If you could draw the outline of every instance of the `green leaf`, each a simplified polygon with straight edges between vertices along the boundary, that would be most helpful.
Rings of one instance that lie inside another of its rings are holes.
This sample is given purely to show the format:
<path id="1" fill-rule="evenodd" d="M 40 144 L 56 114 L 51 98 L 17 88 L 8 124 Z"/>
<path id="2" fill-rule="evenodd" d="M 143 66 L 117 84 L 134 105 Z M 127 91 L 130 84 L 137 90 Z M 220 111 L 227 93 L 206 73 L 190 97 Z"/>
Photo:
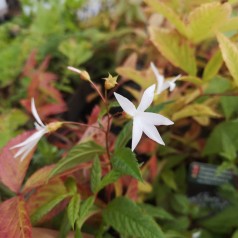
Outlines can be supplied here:
<path id="1" fill-rule="evenodd" d="M 177 190 L 177 185 L 175 181 L 175 177 L 173 171 L 171 170 L 166 170 L 162 172 L 161 176 L 165 184 L 169 187 L 175 190 Z"/>
<path id="2" fill-rule="evenodd" d="M 125 197 L 118 197 L 108 204 L 106 208 L 103 212 L 103 217 L 106 223 L 111 226 L 115 229 L 124 237 L 126 236 L 142 238 L 163 238 L 164 235 L 159 226 L 150 216 L 146 214 L 132 201 Z"/>
<path id="3" fill-rule="evenodd" d="M 223 136 L 227 136 L 229 139 L 233 144 L 236 149 L 238 149 L 238 129 L 237 131 L 238 125 L 238 120 L 232 120 L 234 121 L 223 122 L 214 128 L 207 141 L 203 153 L 203 155 L 208 156 L 206 155 L 218 154 L 222 152 L 223 152 Z"/>
<path id="4" fill-rule="evenodd" d="M 238 229 L 235 229 L 237 230 L 233 233 L 232 238 L 238 238 Z"/>
<path id="5" fill-rule="evenodd" d="M 68 177 L 65 182 L 64 182 L 67 189 L 70 193 L 75 194 L 77 193 L 77 184 L 74 178 L 72 177 Z"/>
<path id="6" fill-rule="evenodd" d="M 199 42 L 214 35 L 217 30 L 227 21 L 229 16 L 231 12 L 231 8 L 230 4 L 222 4 L 218 2 L 211 2 L 213 3 L 202 4 L 202 5 L 191 12 L 188 17 L 188 26 L 189 37 L 192 41 L 197 42 Z"/>
<path id="7" fill-rule="evenodd" d="M 161 207 L 157 207 L 150 204 L 142 203 L 143 204 L 139 204 L 139 205 L 143 211 L 147 212 L 146 213 L 154 218 L 157 218 L 163 220 L 171 220 L 176 219 L 173 216 L 164 209 Z"/>
<path id="8" fill-rule="evenodd" d="M 131 138 L 132 134 L 132 121 L 129 121 L 123 128 L 120 132 L 115 143 L 115 148 L 117 149 L 125 147 Z"/>
<path id="9" fill-rule="evenodd" d="M 171 201 L 171 205 L 174 210 L 180 214 L 187 215 L 189 213 L 190 209 L 190 204 L 188 198 L 184 195 L 180 194 L 176 194 L 172 197 Z"/>
<path id="10" fill-rule="evenodd" d="M 233 143 L 230 139 L 226 134 L 223 134 L 222 137 L 222 144 L 223 152 L 219 153 L 226 158 L 231 161 L 235 160 L 237 156 L 236 151 L 236 149 Z"/>
<path id="11" fill-rule="evenodd" d="M 112 170 L 104 176 L 101 181 L 99 186 L 98 191 L 102 189 L 109 184 L 116 182 L 121 175 L 122 174 L 117 171 L 113 170 Z"/>
<path id="12" fill-rule="evenodd" d="M 72 37 L 71 39 L 67 39 L 61 42 L 59 46 L 59 51 L 65 55 L 68 59 L 69 66 L 70 65 L 74 66 L 79 65 L 85 62 L 91 58 L 93 54 L 92 47 L 92 46 L 89 41 L 85 41 L 81 40 L 82 41 L 78 42 L 74 39 Z"/>
<path id="13" fill-rule="evenodd" d="M 134 153 L 128 148 L 123 148 L 116 150 L 111 159 L 111 161 L 113 168 L 114 169 L 120 172 L 120 173 L 129 175 L 141 181 L 143 181 L 142 177 L 141 176 L 138 164 Z"/>
<path id="14" fill-rule="evenodd" d="M 197 69 L 195 56 L 194 49 L 189 42 L 185 39 L 181 38 L 182 37 L 175 32 L 170 32 L 166 30 L 153 27 L 150 27 L 149 30 L 150 34 L 150 38 L 152 42 L 167 60 L 169 60 L 173 65 L 182 69 L 189 74 L 193 76 L 196 76 Z"/>
<path id="15" fill-rule="evenodd" d="M 185 231 L 187 231 L 190 225 L 190 219 L 186 216 L 180 216 L 178 217 L 172 221 L 171 221 L 164 225 L 164 229 L 167 230 Z"/>
<path id="16" fill-rule="evenodd" d="M 75 194 L 71 199 L 68 206 L 67 210 L 68 218 L 70 222 L 72 228 L 74 229 L 74 226 L 76 221 L 78 217 L 78 214 L 80 206 L 80 196 L 79 194 Z"/>
<path id="17" fill-rule="evenodd" d="M 209 230 L 210 230 L 217 233 L 230 233 L 235 228 L 237 228 L 238 212 L 237 214 L 238 208 L 238 206 L 236 205 L 234 206 L 230 206 L 226 208 L 220 212 L 215 215 L 208 218 L 200 221 L 200 224 Z"/>
<path id="18" fill-rule="evenodd" d="M 238 62 L 238 50 L 237 46 L 221 33 L 217 33 L 217 37 L 222 54 L 223 58 L 230 73 L 234 79 L 236 86 L 238 86 L 238 66 L 237 68 Z"/>
<path id="19" fill-rule="evenodd" d="M 63 194 L 65 195 L 60 195 L 56 197 L 36 210 L 31 216 L 31 221 L 33 225 L 37 224 L 41 219 L 41 218 L 49 212 L 58 204 L 70 195 L 66 194 Z"/>
<path id="20" fill-rule="evenodd" d="M 217 51 L 212 57 L 207 64 L 204 70 L 203 74 L 203 78 L 206 82 L 207 81 L 211 79 L 217 74 L 223 63 L 223 59 L 220 51 Z"/>
<path id="21" fill-rule="evenodd" d="M 101 168 L 100 161 L 98 157 L 97 156 L 94 160 L 94 161 L 91 172 L 91 182 L 90 180 L 91 185 L 91 189 L 93 193 L 97 193 L 98 190 L 100 185 L 101 177 Z"/>
<path id="22" fill-rule="evenodd" d="M 152 10 L 160 14 L 161 14 L 167 18 L 176 28 L 182 35 L 187 36 L 187 30 L 186 26 L 180 18 L 173 10 L 174 9 L 169 8 L 167 5 L 160 1 L 154 0 L 144 0 L 146 4 L 147 3 L 150 6 Z"/>
<path id="23" fill-rule="evenodd" d="M 226 119 L 230 119 L 235 113 L 237 116 L 238 108 L 238 103 L 237 96 L 224 96 L 222 97 L 221 98 L 221 105 L 224 112 L 224 114 L 226 118 Z"/>
<path id="24" fill-rule="evenodd" d="M 50 174 L 49 177 L 50 178 L 56 175 L 72 168 L 84 162 L 86 162 L 94 159 L 96 155 L 97 156 L 100 155 L 105 152 L 105 149 L 99 145 L 92 141 L 86 141 L 88 142 L 81 143 L 75 146 L 71 149 L 66 157 L 60 160 Z"/>
<path id="25" fill-rule="evenodd" d="M 91 215 L 90 209 L 91 209 L 94 203 L 95 199 L 95 198 L 96 197 L 92 196 L 88 198 L 84 201 L 83 202 L 80 207 L 79 212 L 79 217 L 77 221 L 77 227 L 81 228 L 86 219 Z"/>
<path id="26" fill-rule="evenodd" d="M 1 134 L 0 141 L 0 148 L 4 146 L 12 137 L 16 136 L 19 132 L 17 129 L 19 127 L 26 124 L 26 123 L 28 119 L 27 115 L 25 114 L 21 111 L 17 109 L 13 109 L 9 111 L 3 111 L 0 116 L 0 122 L 1 120 L 0 127 Z"/>

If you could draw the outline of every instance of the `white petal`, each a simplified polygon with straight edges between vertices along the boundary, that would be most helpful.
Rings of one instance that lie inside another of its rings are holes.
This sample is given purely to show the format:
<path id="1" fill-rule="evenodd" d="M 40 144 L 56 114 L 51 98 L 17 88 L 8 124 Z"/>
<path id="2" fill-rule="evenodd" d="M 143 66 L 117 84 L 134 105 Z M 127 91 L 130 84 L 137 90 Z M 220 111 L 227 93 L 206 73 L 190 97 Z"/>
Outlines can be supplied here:
<path id="1" fill-rule="evenodd" d="M 132 116 L 134 116 L 134 114 L 136 111 L 136 109 L 133 103 L 123 96 L 119 94 L 115 93 L 114 94 L 118 102 L 124 111 L 128 114 Z"/>
<path id="2" fill-rule="evenodd" d="M 25 146 L 26 146 L 33 141 L 37 140 L 38 141 L 43 135 L 47 133 L 47 130 L 46 129 L 42 129 L 42 130 L 36 132 L 24 141 L 12 147 L 11 148 L 11 149 L 20 147 Z"/>
<path id="3" fill-rule="evenodd" d="M 152 125 L 143 124 L 143 132 L 151 139 L 162 145 L 166 145 L 165 144 L 162 139 L 156 127 Z"/>
<path id="4" fill-rule="evenodd" d="M 31 103 L 31 107 L 32 113 L 35 119 L 40 126 L 45 127 L 45 126 L 41 120 L 37 112 L 35 105 L 34 98 L 32 98 Z"/>
<path id="5" fill-rule="evenodd" d="M 180 75 L 177 76 L 170 80 L 168 80 L 169 84 L 170 91 L 173 91 L 176 85 L 175 82 L 177 80 L 182 76 Z"/>
<path id="6" fill-rule="evenodd" d="M 37 139 L 39 140 L 33 141 L 29 144 L 24 146 L 18 150 L 18 151 L 14 156 L 14 158 L 17 158 L 19 156 L 21 157 L 21 161 L 25 159 L 30 152 L 36 145 L 40 139 L 41 138 Z"/>
<path id="7" fill-rule="evenodd" d="M 158 91 L 162 91 L 159 89 L 161 89 L 164 82 L 164 76 L 160 74 L 158 70 L 152 61 L 151 64 L 150 64 L 153 71 L 156 77 L 157 83 L 158 83 L 157 88 L 157 94 L 159 94 Z"/>
<path id="8" fill-rule="evenodd" d="M 170 125 L 174 124 L 174 122 L 167 118 L 159 114 L 149 112 L 145 112 L 140 116 L 141 118 L 141 122 L 142 120 L 145 124 L 154 125 Z"/>
<path id="9" fill-rule="evenodd" d="M 141 101 L 137 109 L 139 111 L 143 112 L 150 106 L 153 101 L 154 98 L 155 84 L 149 87 L 145 90 L 141 99 Z"/>
<path id="10" fill-rule="evenodd" d="M 133 152 L 135 148 L 139 142 L 142 136 L 143 130 L 142 132 L 141 121 L 135 118 L 133 121 L 132 139 L 132 150 Z"/>

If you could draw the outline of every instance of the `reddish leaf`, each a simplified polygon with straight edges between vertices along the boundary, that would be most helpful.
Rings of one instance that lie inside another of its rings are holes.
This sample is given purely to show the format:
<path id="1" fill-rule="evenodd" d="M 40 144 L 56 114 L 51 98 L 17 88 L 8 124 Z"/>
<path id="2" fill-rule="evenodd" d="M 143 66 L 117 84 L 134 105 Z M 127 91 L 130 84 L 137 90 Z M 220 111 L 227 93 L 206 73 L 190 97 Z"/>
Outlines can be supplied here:
<path id="1" fill-rule="evenodd" d="M 43 185 L 43 186 L 38 188 L 33 195 L 31 195 L 27 203 L 27 208 L 29 212 L 30 216 L 31 216 L 37 212 L 43 206 L 49 203 L 56 198 L 62 195 L 64 195 L 68 193 L 64 185 L 63 181 L 59 178 L 56 178 L 52 180 L 47 184 Z M 47 220 L 58 214 L 67 205 L 62 201 L 59 205 L 52 210 L 45 216 L 41 219 L 42 223 L 46 218 Z"/>
<path id="2" fill-rule="evenodd" d="M 22 192 L 24 192 L 24 193 L 28 191 L 43 185 L 47 182 L 49 175 L 52 170 L 55 166 L 56 165 L 49 165 L 51 166 L 46 166 L 40 169 L 30 176 L 25 184 L 23 189 Z"/>
<path id="3" fill-rule="evenodd" d="M 0 152 L 0 181 L 4 184 L 10 189 L 14 192 L 17 193 L 19 192 L 24 178 L 28 167 L 31 160 L 34 149 L 29 154 L 22 162 L 19 157 L 15 159 L 14 157 L 14 153 L 16 153 L 17 149 L 15 149 L 11 150 L 10 148 L 15 145 L 23 141 L 31 135 L 32 135 L 33 131 L 29 131 L 22 134 L 21 134 L 15 138 L 10 141 Z"/>
<path id="4" fill-rule="evenodd" d="M 158 174 L 158 164 L 157 157 L 154 155 L 153 155 L 148 162 L 149 171 L 149 175 L 151 179 L 151 181 L 154 181 Z"/>
<path id="5" fill-rule="evenodd" d="M 9 238 L 31 238 L 32 236 L 32 231 L 31 224 L 29 218 L 29 216 L 25 207 L 25 201 L 20 197 L 14 197 L 14 198 L 7 200 L 4 202 L 0 204 L 0 237 Z"/>
<path id="6" fill-rule="evenodd" d="M 136 201 L 138 197 L 138 181 L 135 179 L 127 176 L 124 178 L 128 181 L 130 181 L 128 185 L 127 184 L 127 189 L 126 196 L 130 198 L 132 200 Z"/>
<path id="7" fill-rule="evenodd" d="M 42 63 L 37 67 L 37 63 L 35 59 L 36 57 L 36 51 L 33 51 L 29 57 L 23 70 L 23 76 L 28 76 L 31 80 L 30 84 L 28 88 L 28 99 L 21 100 L 21 104 L 25 107 L 28 112 L 31 112 L 30 103 L 32 97 L 36 98 L 37 104 L 37 109 L 43 121 L 47 116 L 60 113 L 66 111 L 66 105 L 60 92 L 54 87 L 54 83 L 57 79 L 57 75 L 50 72 L 45 72 L 48 66 L 50 61 L 50 57 L 46 57 Z M 54 101 L 50 104 L 49 101 Z"/>

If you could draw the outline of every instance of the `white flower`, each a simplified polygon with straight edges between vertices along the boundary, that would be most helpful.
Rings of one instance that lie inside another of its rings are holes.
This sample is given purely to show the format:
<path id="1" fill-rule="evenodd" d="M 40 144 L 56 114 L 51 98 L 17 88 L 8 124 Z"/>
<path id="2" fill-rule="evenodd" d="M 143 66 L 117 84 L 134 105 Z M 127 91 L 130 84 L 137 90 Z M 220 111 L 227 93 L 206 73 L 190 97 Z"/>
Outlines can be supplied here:
<path id="1" fill-rule="evenodd" d="M 136 108 L 135 107 L 133 103 L 123 96 L 119 94 L 115 93 L 114 94 L 117 100 L 124 111 L 133 118 L 132 142 L 132 151 L 133 151 L 139 142 L 142 136 L 143 131 L 150 139 L 151 139 L 155 141 L 160 144 L 164 145 L 164 143 L 160 135 L 155 126 L 164 125 L 169 125 L 173 124 L 173 122 L 167 118 L 159 114 L 157 114 L 149 112 L 145 112 L 146 109 L 150 106 L 153 101 L 155 88 L 155 84 L 145 90 L 140 103 L 136 110 Z"/>
<path id="2" fill-rule="evenodd" d="M 31 103 L 31 107 L 32 113 L 36 121 L 34 123 L 37 132 L 36 132 L 24 141 L 12 147 L 11 148 L 11 149 L 18 148 L 20 148 L 14 156 L 14 158 L 18 158 L 16 157 L 20 156 L 21 161 L 25 159 L 27 156 L 37 144 L 43 135 L 50 132 L 57 130 L 62 124 L 61 122 L 55 122 L 51 123 L 48 125 L 44 125 L 40 118 L 38 114 L 35 105 L 34 100 L 32 97 Z"/>
<path id="3" fill-rule="evenodd" d="M 176 86 L 175 81 L 181 77 L 181 75 L 179 75 L 170 80 L 165 81 L 164 78 L 164 76 L 160 74 L 158 70 L 155 66 L 153 62 L 151 62 L 151 67 L 156 77 L 157 83 L 158 81 L 157 91 L 156 89 L 156 94 L 159 94 L 168 88 L 169 88 L 170 91 L 173 91 L 175 87 Z"/>

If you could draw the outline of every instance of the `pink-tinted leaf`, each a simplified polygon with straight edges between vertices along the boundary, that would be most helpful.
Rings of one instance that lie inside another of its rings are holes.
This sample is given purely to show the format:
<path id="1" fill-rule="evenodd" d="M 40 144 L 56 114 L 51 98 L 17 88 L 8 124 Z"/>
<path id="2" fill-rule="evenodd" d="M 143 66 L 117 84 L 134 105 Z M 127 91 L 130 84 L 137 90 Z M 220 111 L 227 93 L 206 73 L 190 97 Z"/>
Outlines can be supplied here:
<path id="1" fill-rule="evenodd" d="M 27 208 L 31 217 L 34 221 L 34 223 L 42 222 L 43 221 L 47 218 L 47 220 L 51 218 L 61 211 L 66 205 L 63 201 L 67 196 L 68 192 L 65 187 L 63 181 L 59 178 L 55 178 L 48 183 L 36 189 L 35 193 L 30 196 L 27 203 Z M 57 204 L 61 204 L 61 206 L 56 206 Z M 50 212 L 50 217 L 49 215 Z"/>
<path id="2" fill-rule="evenodd" d="M 27 182 L 26 182 L 22 191 L 23 192 L 25 192 L 43 185 L 48 181 L 49 175 L 52 170 L 55 166 L 56 165 L 49 165 L 51 166 L 46 166 L 38 170 L 28 178 Z"/>
<path id="3" fill-rule="evenodd" d="M 0 204 L 0 237 L 5 238 L 31 238 L 32 236 L 32 230 L 30 220 L 29 221 L 29 216 L 25 207 L 25 201 L 21 198 L 23 197 L 14 197 L 14 198 L 7 200 L 4 202 Z"/>
<path id="4" fill-rule="evenodd" d="M 33 131 L 29 131 L 22 134 L 21 134 L 15 138 L 12 139 L 6 146 L 1 149 L 0 154 L 0 181 L 11 190 L 16 193 L 19 192 L 24 178 L 28 167 L 31 160 L 34 149 L 28 155 L 22 162 L 18 156 L 18 158 L 14 158 L 14 154 L 16 153 L 17 149 L 18 148 L 14 149 L 11 150 L 10 148 L 19 143 L 22 142 L 31 135 L 32 135 Z"/>

